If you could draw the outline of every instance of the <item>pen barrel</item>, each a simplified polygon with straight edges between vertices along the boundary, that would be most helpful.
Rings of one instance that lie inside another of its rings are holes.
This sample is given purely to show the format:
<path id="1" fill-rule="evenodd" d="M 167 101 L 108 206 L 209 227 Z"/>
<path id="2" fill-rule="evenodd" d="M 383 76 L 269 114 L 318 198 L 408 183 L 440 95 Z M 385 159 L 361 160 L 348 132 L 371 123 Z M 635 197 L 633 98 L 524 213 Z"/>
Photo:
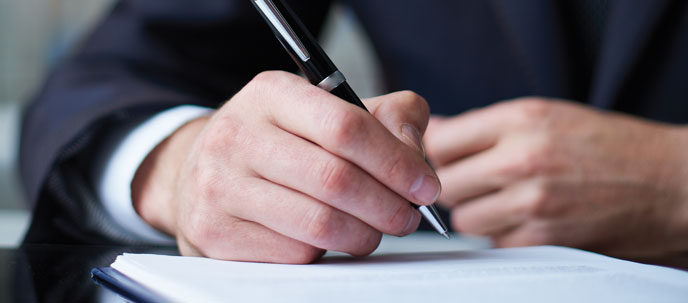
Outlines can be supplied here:
<path id="1" fill-rule="evenodd" d="M 448 230 L 437 210 L 434 205 L 430 205 L 418 206 L 412 203 L 411 203 L 421 214 L 432 227 L 439 233 L 448 238 Z"/>
<path id="2" fill-rule="evenodd" d="M 287 22 L 305 48 L 309 53 L 309 59 L 304 61 L 296 55 L 293 51 L 289 51 L 290 55 L 312 84 L 316 85 L 328 76 L 338 70 L 335 65 L 320 46 L 316 39 L 306 27 L 300 19 L 284 1 L 278 0 L 271 0 L 281 13 L 283 17 Z M 292 49 L 282 35 L 276 33 L 276 36 L 287 50 Z"/>
<path id="3" fill-rule="evenodd" d="M 355 93 L 347 82 L 344 82 L 329 92 L 334 95 L 348 102 L 358 106 L 362 108 L 367 111 L 367 109 L 364 105 L 359 97 Z"/>

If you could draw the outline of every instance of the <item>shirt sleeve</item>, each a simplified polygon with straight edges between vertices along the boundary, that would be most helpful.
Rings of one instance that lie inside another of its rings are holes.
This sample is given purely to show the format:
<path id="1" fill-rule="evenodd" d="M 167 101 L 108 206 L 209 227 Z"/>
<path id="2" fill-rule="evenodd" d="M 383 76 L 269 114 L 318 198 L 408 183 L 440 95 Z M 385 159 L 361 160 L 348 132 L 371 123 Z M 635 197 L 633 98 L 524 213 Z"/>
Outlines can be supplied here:
<path id="1" fill-rule="evenodd" d="M 108 146 L 98 152 L 96 159 L 94 177 L 96 193 L 104 209 L 121 231 L 143 242 L 163 245 L 174 244 L 175 240 L 170 236 L 152 227 L 141 218 L 134 209 L 131 196 L 131 184 L 138 168 L 148 154 L 159 144 L 183 125 L 196 118 L 211 114 L 212 110 L 202 106 L 184 105 L 172 108 L 159 113 L 143 121 L 134 122 L 108 134 Z"/>

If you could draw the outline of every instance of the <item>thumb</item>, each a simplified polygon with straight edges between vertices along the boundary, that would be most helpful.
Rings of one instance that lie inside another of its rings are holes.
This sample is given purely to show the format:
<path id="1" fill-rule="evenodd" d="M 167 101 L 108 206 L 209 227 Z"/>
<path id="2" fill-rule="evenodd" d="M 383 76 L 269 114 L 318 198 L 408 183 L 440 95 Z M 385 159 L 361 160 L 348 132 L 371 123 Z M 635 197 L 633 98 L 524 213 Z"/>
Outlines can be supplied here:
<path id="1" fill-rule="evenodd" d="M 400 91 L 372 98 L 364 99 L 363 102 L 373 115 L 379 121 L 394 135 L 401 141 L 405 143 L 409 146 L 417 150 L 424 156 L 424 149 L 422 141 L 422 137 L 428 124 L 429 116 L 429 107 L 425 99 L 413 92 L 409 91 Z"/>

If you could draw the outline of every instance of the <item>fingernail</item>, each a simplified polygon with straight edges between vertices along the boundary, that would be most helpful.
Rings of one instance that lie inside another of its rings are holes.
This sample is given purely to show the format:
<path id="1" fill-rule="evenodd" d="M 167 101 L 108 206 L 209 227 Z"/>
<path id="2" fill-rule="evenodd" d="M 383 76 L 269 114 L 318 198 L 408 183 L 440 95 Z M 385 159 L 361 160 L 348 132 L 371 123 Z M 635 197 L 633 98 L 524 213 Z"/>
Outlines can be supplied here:
<path id="1" fill-rule="evenodd" d="M 412 125 L 407 123 L 403 123 L 401 127 L 402 132 L 402 136 L 410 142 L 421 152 L 423 156 L 425 156 L 425 152 L 420 132 L 416 127 Z"/>
<path id="2" fill-rule="evenodd" d="M 403 235 L 408 235 L 414 232 L 417 228 L 419 224 L 421 219 L 420 214 L 417 210 L 412 210 L 412 215 L 411 215 L 407 224 L 403 231 L 402 230 Z"/>
<path id="3" fill-rule="evenodd" d="M 425 203 L 430 204 L 436 201 L 440 194 L 440 184 L 437 178 L 433 176 L 427 175 L 423 175 L 418 178 L 412 185 L 410 191 L 413 196 L 418 200 Z"/>

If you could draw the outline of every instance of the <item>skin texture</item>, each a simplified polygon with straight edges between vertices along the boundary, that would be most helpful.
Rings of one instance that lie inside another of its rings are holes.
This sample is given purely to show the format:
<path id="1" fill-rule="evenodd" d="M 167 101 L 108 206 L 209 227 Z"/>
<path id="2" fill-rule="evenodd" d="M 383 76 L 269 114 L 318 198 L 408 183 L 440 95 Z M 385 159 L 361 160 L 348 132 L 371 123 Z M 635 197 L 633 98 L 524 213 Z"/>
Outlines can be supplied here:
<path id="1" fill-rule="evenodd" d="M 503 102 L 454 117 L 433 117 L 425 135 L 425 148 L 429 158 L 435 166 L 443 186 L 440 204 L 452 210 L 452 225 L 460 232 L 491 237 L 497 247 L 504 247 L 552 244 L 584 248 L 613 255 L 634 256 L 653 256 L 688 250 L 688 207 L 687 198 L 688 130 L 684 127 L 657 123 L 615 113 L 597 111 L 571 102 L 534 97 Z"/>
<path id="2" fill-rule="evenodd" d="M 317 259 L 327 250 L 341 251 L 357 256 L 368 255 L 378 246 L 382 233 L 403 236 L 415 231 L 422 217 L 408 202 L 425 205 L 433 203 L 439 195 L 440 185 L 434 170 L 425 163 L 420 140 L 430 118 L 426 101 L 413 92 L 400 92 L 363 101 L 371 113 L 343 101 L 292 74 L 281 72 L 266 72 L 259 75 L 210 117 L 197 119 L 183 126 L 151 152 L 138 170 L 132 185 L 132 195 L 134 206 L 143 219 L 162 231 L 175 236 L 182 254 L 231 260 L 288 263 L 308 263 Z"/>

